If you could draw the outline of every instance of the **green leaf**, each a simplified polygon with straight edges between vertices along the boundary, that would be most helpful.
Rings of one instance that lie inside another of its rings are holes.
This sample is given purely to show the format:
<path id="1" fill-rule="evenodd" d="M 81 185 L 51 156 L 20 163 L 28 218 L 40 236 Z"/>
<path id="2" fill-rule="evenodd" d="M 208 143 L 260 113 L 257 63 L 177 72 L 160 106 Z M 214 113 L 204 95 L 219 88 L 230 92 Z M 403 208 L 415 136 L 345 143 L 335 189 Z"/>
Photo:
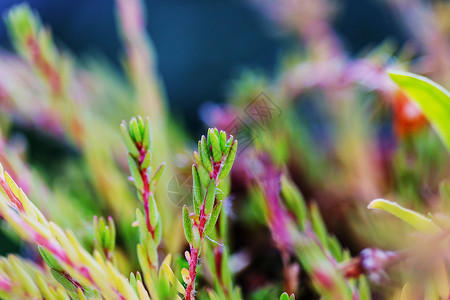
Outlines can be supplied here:
<path id="1" fill-rule="evenodd" d="M 289 300 L 289 295 L 285 292 L 281 294 L 280 299 L 281 300 Z"/>
<path id="2" fill-rule="evenodd" d="M 368 208 L 371 209 L 378 209 L 383 210 L 397 217 L 407 223 L 413 227 L 417 230 L 424 232 L 439 232 L 440 230 L 438 226 L 430 219 L 418 213 L 411 210 L 405 208 L 394 202 L 382 199 L 375 199 L 369 203 Z"/>
<path id="3" fill-rule="evenodd" d="M 157 245 L 155 243 L 150 234 L 147 235 L 146 244 L 147 252 L 147 256 L 149 260 L 153 265 L 157 263 L 158 261 Z"/>
<path id="4" fill-rule="evenodd" d="M 189 215 L 189 211 L 186 205 L 184 205 L 183 210 L 183 226 L 186 239 L 190 245 L 191 244 L 192 244 L 193 233 L 192 232 L 192 225 L 191 220 Z"/>
<path id="5" fill-rule="evenodd" d="M 136 280 L 143 282 L 142 276 L 141 275 L 139 271 L 137 271 L 136 274 Z"/>
<path id="6" fill-rule="evenodd" d="M 139 155 L 138 149 L 137 148 L 128 131 L 125 124 L 126 124 L 124 120 L 123 122 L 120 126 L 122 137 L 128 150 L 134 157 L 138 157 Z"/>
<path id="7" fill-rule="evenodd" d="M 327 245 L 327 239 L 328 233 L 320 213 L 318 206 L 316 204 L 312 204 L 314 205 L 311 205 L 311 220 L 313 229 L 318 238 L 324 247 L 328 246 Z"/>
<path id="8" fill-rule="evenodd" d="M 235 141 L 233 144 L 229 153 L 227 156 L 225 163 L 220 172 L 218 176 L 219 179 L 221 180 L 225 178 L 229 173 L 233 165 L 237 151 L 238 141 Z"/>
<path id="9" fill-rule="evenodd" d="M 221 274 L 224 285 L 230 289 L 231 289 L 232 283 L 232 276 L 229 267 L 229 255 L 227 249 L 225 248 L 222 253 L 221 268 Z"/>
<path id="10" fill-rule="evenodd" d="M 141 133 L 142 134 L 143 134 L 145 127 L 144 121 L 143 120 L 141 116 L 139 114 L 137 117 L 138 128 Z"/>
<path id="11" fill-rule="evenodd" d="M 142 190 L 143 188 L 143 181 L 140 174 L 138 166 L 135 160 L 131 154 L 129 154 L 127 158 L 130 171 L 132 177 L 135 185 L 139 190 Z"/>
<path id="12" fill-rule="evenodd" d="M 228 219 L 227 212 L 228 211 L 224 210 L 222 211 L 221 212 L 219 222 L 220 222 L 219 227 L 219 236 L 223 239 L 221 240 L 226 240 L 226 239 L 228 236 L 228 230 L 229 228 L 228 223 Z"/>
<path id="13" fill-rule="evenodd" d="M 203 164 L 201 160 L 200 156 L 198 152 L 194 151 L 194 161 L 197 166 L 203 166 Z M 200 148 L 200 144 L 199 142 L 199 146 Z"/>
<path id="14" fill-rule="evenodd" d="M 144 133 L 143 135 L 142 142 L 142 146 L 145 148 L 143 149 L 147 149 L 151 150 L 152 139 L 151 132 L 151 127 L 149 118 L 147 117 L 145 121 Z"/>
<path id="15" fill-rule="evenodd" d="M 66 278 L 62 272 L 58 272 L 58 271 L 54 269 L 50 269 L 51 272 L 53 276 L 56 280 L 59 283 L 66 289 L 70 291 L 75 292 L 77 291 L 77 287 L 67 278 Z"/>
<path id="16" fill-rule="evenodd" d="M 138 125 L 137 122 L 136 118 L 133 117 L 130 122 L 130 128 L 132 135 L 137 143 L 142 142 L 142 136 Z"/>
<path id="17" fill-rule="evenodd" d="M 63 271 L 63 269 L 51 252 L 40 246 L 39 245 L 38 249 L 42 257 L 47 264 L 51 269 L 54 269 L 61 272 Z"/>
<path id="18" fill-rule="evenodd" d="M 359 290 L 360 300 L 371 300 L 371 296 L 369 284 L 365 276 L 361 276 L 359 280 Z"/>
<path id="19" fill-rule="evenodd" d="M 226 136 L 226 132 L 224 131 L 220 131 L 219 139 L 220 141 L 220 145 L 222 152 L 225 152 L 226 148 L 226 143 L 227 141 Z"/>
<path id="20" fill-rule="evenodd" d="M 24 49 L 23 49 L 26 45 L 27 37 L 32 36 L 36 36 L 38 31 L 41 31 L 42 25 L 41 21 L 37 14 L 32 11 L 28 4 L 22 3 L 11 8 L 5 17 L 5 22 L 8 28 L 9 33 L 12 39 L 17 52 L 18 52 L 24 56 Z"/>
<path id="21" fill-rule="evenodd" d="M 230 137 L 227 141 L 224 148 L 223 153 L 224 156 L 228 155 L 229 152 L 233 143 L 234 139 L 233 135 L 232 137 L 231 135 Z"/>
<path id="22" fill-rule="evenodd" d="M 161 164 L 158 168 L 154 173 L 152 176 L 151 181 L 153 185 L 156 185 L 159 180 L 163 174 L 165 169 L 165 163 L 161 163 Z"/>
<path id="23" fill-rule="evenodd" d="M 202 196 L 201 198 L 202 193 L 202 189 L 200 181 L 200 178 L 196 167 L 193 163 L 192 167 L 193 185 L 193 203 L 194 209 L 197 214 L 199 213 L 199 209 L 201 202 Z"/>
<path id="24" fill-rule="evenodd" d="M 135 275 L 131 272 L 130 275 L 129 282 L 133 289 L 135 290 L 136 294 L 138 294 L 136 279 Z"/>
<path id="25" fill-rule="evenodd" d="M 138 223 L 139 233 L 139 240 L 142 244 L 148 232 L 147 230 L 145 218 L 143 213 L 140 209 L 136 209 L 136 218 Z"/>
<path id="26" fill-rule="evenodd" d="M 220 214 L 220 213 L 222 206 L 223 201 L 219 201 L 215 206 L 212 212 L 205 225 L 204 234 L 205 236 L 209 236 L 212 231 L 215 227 L 215 225 Z"/>
<path id="27" fill-rule="evenodd" d="M 210 149 L 209 146 L 211 146 L 211 139 L 210 137 L 212 128 L 209 128 L 207 132 L 206 141 L 207 141 L 208 149 Z"/>
<path id="28" fill-rule="evenodd" d="M 143 161 L 142 161 L 141 165 L 141 169 L 143 170 L 147 169 L 150 165 L 151 161 L 151 154 L 150 150 L 147 150 L 146 154 Z"/>
<path id="29" fill-rule="evenodd" d="M 216 190 L 215 179 L 211 179 L 207 190 L 206 192 L 205 203 L 205 213 L 207 214 L 211 213 L 212 210 L 214 205 L 215 196 Z"/>
<path id="30" fill-rule="evenodd" d="M 450 151 L 450 93 L 440 85 L 425 77 L 410 73 L 397 71 L 390 71 L 389 74 L 391 78 L 414 102 L 418 104 L 421 110 L 425 116 L 433 126 L 449 151 Z"/>
<path id="31" fill-rule="evenodd" d="M 222 158 L 222 152 L 221 150 L 219 138 L 217 134 L 216 133 L 217 130 L 209 129 L 208 136 L 210 140 L 209 142 L 211 143 L 213 157 L 215 162 L 220 162 Z"/>
<path id="32" fill-rule="evenodd" d="M 284 198 L 288 207 L 293 211 L 296 216 L 299 223 L 301 229 L 303 229 L 307 216 L 307 208 L 304 200 L 300 192 L 297 188 L 286 176 L 281 176 L 281 191 Z"/>
<path id="33" fill-rule="evenodd" d="M 155 227 L 158 220 L 158 216 L 159 214 L 157 208 L 156 202 L 153 194 L 150 194 L 149 197 L 149 214 L 150 222 L 152 227 Z"/>
<path id="34" fill-rule="evenodd" d="M 94 234 L 94 238 L 99 244 L 102 240 L 102 233 L 100 229 L 101 227 L 99 223 L 100 222 L 98 217 L 95 214 L 93 220 Z"/>
<path id="35" fill-rule="evenodd" d="M 222 299 L 218 296 L 216 292 L 210 289 L 207 289 L 207 293 L 208 293 L 209 300 L 220 300 Z"/>
<path id="36" fill-rule="evenodd" d="M 208 172 L 205 168 L 205 167 L 201 165 L 197 165 L 198 175 L 199 173 L 200 180 L 203 186 L 208 186 L 210 179 L 209 173 Z"/>
<path id="37" fill-rule="evenodd" d="M 204 166 L 208 171 L 209 172 L 213 171 L 213 169 L 210 156 L 211 156 L 208 144 L 206 139 L 204 135 L 203 137 L 202 135 L 201 140 L 199 143 L 199 148 L 201 160 Z"/>
<path id="38" fill-rule="evenodd" d="M 162 235 L 162 226 L 161 217 L 159 213 L 158 215 L 158 219 L 156 224 L 155 231 L 154 240 L 156 245 L 159 245 L 161 241 Z"/>
<path id="39" fill-rule="evenodd" d="M 342 261 L 342 249 L 338 240 L 335 236 L 329 236 L 328 241 L 328 248 L 330 252 L 337 261 L 340 262 Z"/>
<path id="40" fill-rule="evenodd" d="M 107 244 L 108 249 L 111 251 L 113 251 L 115 247 L 116 239 L 116 229 L 114 221 L 112 217 L 110 215 L 108 218 L 108 228 L 110 233 L 109 237 L 109 241 Z"/>
<path id="41" fill-rule="evenodd" d="M 225 179 L 220 181 L 217 183 L 216 195 L 216 199 L 219 200 L 223 200 L 229 195 L 230 189 L 230 181 L 229 179 Z"/>

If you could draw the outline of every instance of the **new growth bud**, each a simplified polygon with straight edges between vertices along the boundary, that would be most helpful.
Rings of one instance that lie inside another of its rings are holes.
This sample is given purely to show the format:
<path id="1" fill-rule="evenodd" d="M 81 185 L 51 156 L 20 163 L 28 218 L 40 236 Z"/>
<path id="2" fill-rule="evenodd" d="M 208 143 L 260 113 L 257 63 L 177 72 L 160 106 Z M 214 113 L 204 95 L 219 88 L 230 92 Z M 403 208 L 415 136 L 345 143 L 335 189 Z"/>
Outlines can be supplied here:
<path id="1" fill-rule="evenodd" d="M 206 137 L 203 135 L 198 143 L 198 152 L 194 152 L 194 163 L 192 167 L 193 183 L 193 198 L 194 214 L 190 215 L 187 206 L 183 207 L 183 225 L 186 238 L 190 246 L 191 253 L 185 256 L 189 263 L 189 272 L 183 271 L 183 279 L 187 285 L 186 292 L 186 299 L 192 299 L 192 296 L 195 291 L 195 280 L 198 257 L 203 240 L 207 236 L 213 231 L 219 217 L 222 206 L 222 200 L 216 203 L 216 199 L 218 190 L 217 187 L 221 182 L 229 174 L 235 158 L 237 147 L 237 142 L 231 135 L 227 141 L 225 131 L 220 132 L 216 129 L 209 129 Z M 204 193 L 202 190 L 202 185 L 207 189 Z"/>
<path id="2" fill-rule="evenodd" d="M 152 270 L 156 270 L 158 263 L 157 248 L 161 240 L 162 234 L 162 228 L 161 219 L 153 193 L 156 184 L 163 174 L 165 164 L 161 164 L 155 172 L 151 175 L 151 166 L 152 160 L 151 149 L 152 141 L 151 136 L 150 121 L 148 117 L 144 120 L 139 116 L 132 118 L 128 124 L 124 120 L 120 127 L 125 144 L 128 150 L 127 159 L 132 181 L 136 188 L 138 193 L 138 198 L 143 202 L 144 214 L 139 209 L 136 213 L 139 228 L 141 244 L 138 245 L 138 256 L 140 264 L 145 274 L 149 273 Z"/>
<path id="3" fill-rule="evenodd" d="M 115 246 L 116 233 L 114 221 L 113 221 L 112 217 L 108 217 L 107 221 L 102 217 L 98 218 L 97 216 L 94 216 L 94 222 L 93 220 L 94 228 L 94 245 L 96 250 L 100 253 L 108 260 L 113 260 L 113 257 Z"/>

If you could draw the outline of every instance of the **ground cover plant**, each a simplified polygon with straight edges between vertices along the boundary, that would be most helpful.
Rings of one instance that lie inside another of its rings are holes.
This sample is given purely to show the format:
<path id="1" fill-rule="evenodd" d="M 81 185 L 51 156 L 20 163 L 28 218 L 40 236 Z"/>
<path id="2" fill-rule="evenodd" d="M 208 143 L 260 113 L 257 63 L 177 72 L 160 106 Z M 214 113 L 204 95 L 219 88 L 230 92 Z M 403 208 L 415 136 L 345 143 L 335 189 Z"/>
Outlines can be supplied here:
<path id="1" fill-rule="evenodd" d="M 203 135 L 193 137 L 171 116 L 149 37 L 145 34 L 141 3 L 136 0 L 117 0 L 117 17 L 124 46 L 123 75 L 99 59 L 81 60 L 56 43 L 50 31 L 26 4 L 14 7 L 3 17 L 16 53 L 0 52 L 0 209 L 2 240 L 17 248 L 0 258 L 0 298 L 5 299 L 274 299 L 286 300 L 301 299 L 449 299 L 450 165 L 450 93 L 443 87 L 450 85 L 449 29 L 442 12 L 450 13 L 450 7 L 442 1 L 428 7 L 418 1 L 389 0 L 393 12 L 412 29 L 412 38 L 422 49 L 414 53 L 414 48 L 395 49 L 388 41 L 357 57 L 348 56 L 332 27 L 333 4 L 326 1 L 262 1 L 254 4 L 274 25 L 295 36 L 300 43 L 281 55 L 276 74 L 270 76 L 250 69 L 231 82 L 225 105 L 208 105 L 200 114 L 206 124 Z"/>

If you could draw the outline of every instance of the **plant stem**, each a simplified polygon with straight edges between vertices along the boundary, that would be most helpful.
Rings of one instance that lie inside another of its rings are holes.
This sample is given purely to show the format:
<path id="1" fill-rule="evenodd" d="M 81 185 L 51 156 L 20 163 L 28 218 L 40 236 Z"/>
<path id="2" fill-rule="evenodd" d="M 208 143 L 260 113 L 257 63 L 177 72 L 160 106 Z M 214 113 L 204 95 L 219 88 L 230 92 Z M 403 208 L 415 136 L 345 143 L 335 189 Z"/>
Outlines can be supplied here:
<path id="1" fill-rule="evenodd" d="M 153 240 L 155 236 L 155 229 L 151 224 L 150 220 L 149 203 L 149 197 L 151 196 L 152 192 L 150 189 L 150 182 L 149 177 L 148 168 L 144 169 L 140 169 L 140 174 L 143 181 L 143 189 L 140 191 L 142 196 L 145 214 L 146 220 L 146 226 L 152 237 Z M 143 144 L 139 143 L 135 146 L 137 146 L 139 152 L 138 165 L 140 166 L 144 160 L 144 159 L 146 155 L 146 149 L 141 145 Z"/>
<path id="2" fill-rule="evenodd" d="M 189 300 L 193 299 L 193 296 L 195 292 L 195 280 L 197 271 L 196 271 L 198 259 L 199 249 L 195 249 L 192 244 L 191 246 L 190 244 L 190 252 L 189 271 L 189 275 L 191 280 L 187 286 L 186 291 L 186 299 Z"/>
<path id="3" fill-rule="evenodd" d="M 199 256 L 200 248 L 196 249 L 191 243 L 190 248 L 189 273 L 190 281 L 186 289 L 186 299 L 189 300 L 194 299 L 195 287 L 195 280 L 197 272 L 198 254 Z M 205 212 L 205 200 L 201 207 L 198 222 L 194 222 L 194 226 L 198 228 L 200 235 L 200 239 L 203 243 L 203 238 L 204 229 L 207 219 Z M 200 246 L 201 248 L 201 243 Z"/>

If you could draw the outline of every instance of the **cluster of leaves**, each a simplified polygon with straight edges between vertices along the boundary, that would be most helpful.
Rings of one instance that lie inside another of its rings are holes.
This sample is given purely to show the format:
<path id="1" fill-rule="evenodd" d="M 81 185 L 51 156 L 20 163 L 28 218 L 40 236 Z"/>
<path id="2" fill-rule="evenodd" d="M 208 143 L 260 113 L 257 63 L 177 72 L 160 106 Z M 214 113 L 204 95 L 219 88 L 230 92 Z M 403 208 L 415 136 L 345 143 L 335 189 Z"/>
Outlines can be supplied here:
<path id="1" fill-rule="evenodd" d="M 217 129 L 209 129 L 207 137 L 203 136 L 198 144 L 198 152 L 194 152 L 195 163 L 192 167 L 193 187 L 193 201 L 194 213 L 190 214 L 187 206 L 183 206 L 183 225 L 186 238 L 190 246 L 190 252 L 186 252 L 186 258 L 189 264 L 189 270 L 182 268 L 183 279 L 187 286 L 186 293 L 186 299 L 194 299 L 195 289 L 195 280 L 197 272 L 197 266 L 203 240 L 210 235 L 214 229 L 222 208 L 222 201 L 225 197 L 222 191 L 222 183 L 229 173 L 236 157 L 238 143 L 231 135 L 228 139 L 224 130 L 219 133 Z M 219 201 L 215 203 L 217 197 Z M 206 189 L 204 192 L 202 186 Z"/>

